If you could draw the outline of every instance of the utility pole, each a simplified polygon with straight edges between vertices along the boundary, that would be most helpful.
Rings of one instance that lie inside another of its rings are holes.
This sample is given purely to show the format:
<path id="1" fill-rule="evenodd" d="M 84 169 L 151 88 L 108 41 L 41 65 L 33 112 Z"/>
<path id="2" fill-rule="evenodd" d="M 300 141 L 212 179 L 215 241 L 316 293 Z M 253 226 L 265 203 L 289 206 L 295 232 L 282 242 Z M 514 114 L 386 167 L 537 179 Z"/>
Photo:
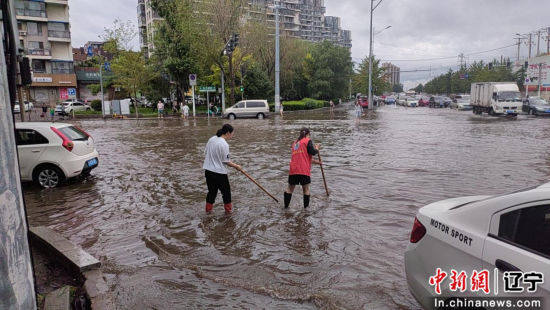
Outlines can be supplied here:
<path id="1" fill-rule="evenodd" d="M 520 59 L 520 50 L 521 38 L 519 37 L 517 39 L 518 41 L 517 46 L 518 44 L 517 58 L 518 63 Z"/>
<path id="2" fill-rule="evenodd" d="M 275 6 L 276 15 L 275 20 L 276 31 L 275 38 L 275 113 L 280 111 L 280 69 L 279 56 L 280 58 L 279 50 L 280 46 L 279 37 L 279 3 L 276 3 Z"/>
<path id="3" fill-rule="evenodd" d="M 537 58 L 540 54 L 540 40 L 541 32 L 539 29 L 537 32 L 538 36 L 537 45 Z"/>
<path id="4" fill-rule="evenodd" d="M 542 83 L 541 79 L 542 73 L 542 67 L 543 63 L 539 63 L 538 65 L 539 69 L 538 80 L 538 95 L 540 98 L 541 94 L 541 89 Z"/>
<path id="5" fill-rule="evenodd" d="M 372 96 L 372 73 L 373 67 L 372 63 L 373 53 L 373 15 L 374 7 L 373 9 L 374 1 L 375 0 L 370 0 L 371 4 L 370 13 L 370 29 L 369 33 L 370 37 L 369 60 L 369 69 L 368 90 L 368 109 L 371 110 L 375 107 L 373 107 Z"/>
<path id="6" fill-rule="evenodd" d="M 550 27 L 548 27 L 547 30 L 547 54 L 550 54 Z"/>
<path id="7" fill-rule="evenodd" d="M 532 35 L 530 32 L 528 41 L 529 51 L 528 56 L 530 57 L 528 57 L 530 60 L 531 56 L 531 49 L 532 41 L 531 43 L 532 39 Z"/>
<path id="8" fill-rule="evenodd" d="M 102 72 L 103 62 L 100 62 L 100 81 L 101 99 L 102 113 L 102 117 L 105 118 L 104 98 L 103 80 Z"/>

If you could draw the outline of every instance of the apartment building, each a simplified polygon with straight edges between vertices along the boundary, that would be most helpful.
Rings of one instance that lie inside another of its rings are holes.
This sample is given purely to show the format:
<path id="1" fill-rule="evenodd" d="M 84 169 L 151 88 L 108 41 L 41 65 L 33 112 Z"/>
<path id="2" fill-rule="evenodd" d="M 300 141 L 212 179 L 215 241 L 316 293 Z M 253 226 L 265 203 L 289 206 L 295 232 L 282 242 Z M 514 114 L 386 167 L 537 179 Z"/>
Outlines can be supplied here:
<path id="1" fill-rule="evenodd" d="M 30 60 L 33 77 L 33 82 L 30 88 L 30 99 L 40 103 L 47 103 L 51 104 L 71 98 L 76 98 L 76 76 L 74 70 L 71 41 L 68 0 L 18 0 L 14 3 L 16 7 L 16 17 L 18 24 L 20 42 L 25 54 Z"/>
<path id="2" fill-rule="evenodd" d="M 341 18 L 333 16 L 325 16 L 326 10 L 324 4 L 324 0 L 282 0 L 277 2 L 279 3 L 279 13 L 280 29 L 281 33 L 290 37 L 316 42 L 327 40 L 341 46 L 352 48 L 351 31 L 341 29 Z M 156 22 L 162 20 L 154 10 L 150 7 L 150 0 L 138 0 L 137 12 L 140 42 L 141 49 L 146 56 L 150 56 L 154 46 L 154 27 Z M 275 28 L 275 17 L 274 0 L 248 0 L 248 5 L 246 13 L 248 19 L 268 22 L 273 29 Z"/>
<path id="3" fill-rule="evenodd" d="M 382 67 L 385 71 L 385 73 L 383 77 L 385 81 L 391 84 L 392 86 L 400 84 L 400 68 L 390 63 L 384 63 L 383 62 Z"/>
<path id="4" fill-rule="evenodd" d="M 140 43 L 140 47 L 142 51 L 146 57 L 150 57 L 153 50 L 154 50 L 154 46 L 155 24 L 162 20 L 162 19 L 155 10 L 152 9 L 150 0 L 138 0 L 137 12 L 138 18 L 139 37 Z"/>
<path id="5" fill-rule="evenodd" d="M 275 18 L 275 4 L 277 3 L 279 7 L 279 18 L 281 33 L 291 37 L 316 42 L 327 40 L 337 45 L 352 48 L 351 31 L 341 29 L 341 18 L 333 16 L 325 16 L 326 8 L 324 5 L 324 0 L 283 0 L 279 1 L 269 0 L 249 0 L 248 18 L 259 20 L 267 20 L 274 28 Z"/>

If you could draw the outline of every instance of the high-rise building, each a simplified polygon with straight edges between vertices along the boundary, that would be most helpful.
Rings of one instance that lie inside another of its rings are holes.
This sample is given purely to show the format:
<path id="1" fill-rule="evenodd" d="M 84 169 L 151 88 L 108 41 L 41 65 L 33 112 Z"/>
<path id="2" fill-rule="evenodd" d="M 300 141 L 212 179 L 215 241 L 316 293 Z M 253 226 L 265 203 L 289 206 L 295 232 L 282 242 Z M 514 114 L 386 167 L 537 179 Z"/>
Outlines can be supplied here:
<path id="1" fill-rule="evenodd" d="M 384 63 L 383 62 L 382 67 L 385 71 L 385 73 L 383 77 L 384 80 L 392 85 L 396 85 L 400 84 L 400 68 L 390 63 Z"/>
<path id="2" fill-rule="evenodd" d="M 290 37 L 316 42 L 327 40 L 337 45 L 352 48 L 351 31 L 341 29 L 341 21 L 340 17 L 330 16 L 325 16 L 326 10 L 324 4 L 324 0 L 282 0 L 277 2 L 279 6 L 279 20 L 282 33 Z M 275 0 L 249 0 L 248 18 L 259 20 L 267 19 L 274 28 L 275 16 Z"/>
<path id="3" fill-rule="evenodd" d="M 140 43 L 140 47 L 142 51 L 146 57 L 150 57 L 153 50 L 154 50 L 154 46 L 155 24 L 162 20 L 163 20 L 158 14 L 151 6 L 151 0 L 138 0 L 137 12 L 138 18 L 139 37 Z"/>
<path id="4" fill-rule="evenodd" d="M 76 98 L 76 76 L 74 70 L 70 28 L 68 0 L 43 0 L 39 1 L 17 0 L 15 2 L 20 41 L 21 45 L 24 49 L 24 54 L 30 59 L 33 81 L 30 87 L 30 97 L 38 103 L 54 103 L 71 98 Z"/>
<path id="5" fill-rule="evenodd" d="M 279 3 L 279 18 L 281 29 L 281 33 L 291 37 L 316 42 L 327 40 L 341 46 L 352 48 L 351 31 L 341 29 L 341 17 L 325 16 L 326 9 L 324 5 L 324 0 L 280 0 Z M 140 44 L 142 50 L 146 56 L 150 56 L 154 46 L 153 41 L 155 30 L 155 23 L 163 19 L 151 8 L 150 0 L 138 0 L 137 10 Z M 271 27 L 274 28 L 275 17 L 274 0 L 248 0 L 248 6 L 246 9 L 247 18 L 254 20 L 269 22 Z"/>

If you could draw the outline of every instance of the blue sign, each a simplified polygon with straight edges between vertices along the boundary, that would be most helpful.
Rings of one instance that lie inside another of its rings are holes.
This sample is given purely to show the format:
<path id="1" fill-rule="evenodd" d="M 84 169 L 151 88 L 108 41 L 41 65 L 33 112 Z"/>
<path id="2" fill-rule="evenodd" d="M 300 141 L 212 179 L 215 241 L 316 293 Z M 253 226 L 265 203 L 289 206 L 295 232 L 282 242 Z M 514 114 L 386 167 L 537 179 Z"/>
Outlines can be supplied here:
<path id="1" fill-rule="evenodd" d="M 71 96 L 76 96 L 76 88 L 68 88 L 68 95 Z"/>
<path id="2" fill-rule="evenodd" d="M 104 65 L 105 72 L 106 71 L 111 71 L 110 63 L 109 62 L 105 62 Z"/>
<path id="3" fill-rule="evenodd" d="M 91 45 L 89 45 L 87 51 L 87 55 L 90 57 L 94 56 L 93 55 L 93 49 Z"/>

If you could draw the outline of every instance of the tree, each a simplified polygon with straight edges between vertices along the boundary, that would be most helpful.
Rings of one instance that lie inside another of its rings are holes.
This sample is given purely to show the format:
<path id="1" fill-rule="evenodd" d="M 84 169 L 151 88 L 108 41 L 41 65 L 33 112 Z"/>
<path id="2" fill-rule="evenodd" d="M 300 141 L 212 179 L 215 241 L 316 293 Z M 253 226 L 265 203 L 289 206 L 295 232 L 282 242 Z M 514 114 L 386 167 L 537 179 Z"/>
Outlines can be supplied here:
<path id="1" fill-rule="evenodd" d="M 273 85 L 270 80 L 266 72 L 262 70 L 259 66 L 255 65 L 247 69 L 246 75 L 244 80 L 245 96 L 247 99 L 270 98 L 273 96 Z"/>
<path id="2" fill-rule="evenodd" d="M 359 93 L 368 94 L 369 57 L 365 57 L 359 65 L 359 69 L 357 73 L 353 75 L 352 80 L 352 88 L 354 93 Z M 390 84 L 385 81 L 383 77 L 386 75 L 385 69 L 380 67 L 380 61 L 373 57 L 374 59 L 372 70 L 372 81 L 373 93 L 379 95 L 386 91 L 390 90 Z"/>
<path id="3" fill-rule="evenodd" d="M 352 72 L 352 68 L 351 55 L 349 49 L 335 45 L 327 40 L 321 43 L 313 45 L 311 52 L 306 55 L 305 64 L 305 75 L 308 82 L 309 91 L 312 97 L 318 99 L 330 99 L 344 97 L 348 88 L 349 82 L 349 78 Z"/>
<path id="4" fill-rule="evenodd" d="M 416 93 L 420 93 L 423 92 L 424 87 L 421 83 L 416 87 L 415 86 L 414 90 Z"/>
<path id="5" fill-rule="evenodd" d="M 138 92 L 147 89 L 149 82 L 156 77 L 155 73 L 151 71 L 149 67 L 145 65 L 145 60 L 141 52 L 125 51 L 120 51 L 111 66 L 114 76 L 115 76 L 114 81 L 115 85 L 122 87 L 130 92 L 130 95 L 137 99 Z M 138 111 L 137 100 L 133 100 L 136 116 L 138 119 Z"/>
<path id="6" fill-rule="evenodd" d="M 404 89 L 403 84 L 399 83 L 400 84 L 394 84 L 392 87 L 392 92 L 399 93 L 403 92 Z"/>
<path id="7" fill-rule="evenodd" d="M 113 21 L 113 26 L 110 28 L 104 27 L 103 34 L 99 37 L 105 42 L 103 49 L 108 52 L 116 56 L 119 51 L 127 51 L 131 50 L 131 43 L 137 35 L 137 31 L 132 21 L 129 20 L 125 22 L 121 21 L 118 17 Z"/>

